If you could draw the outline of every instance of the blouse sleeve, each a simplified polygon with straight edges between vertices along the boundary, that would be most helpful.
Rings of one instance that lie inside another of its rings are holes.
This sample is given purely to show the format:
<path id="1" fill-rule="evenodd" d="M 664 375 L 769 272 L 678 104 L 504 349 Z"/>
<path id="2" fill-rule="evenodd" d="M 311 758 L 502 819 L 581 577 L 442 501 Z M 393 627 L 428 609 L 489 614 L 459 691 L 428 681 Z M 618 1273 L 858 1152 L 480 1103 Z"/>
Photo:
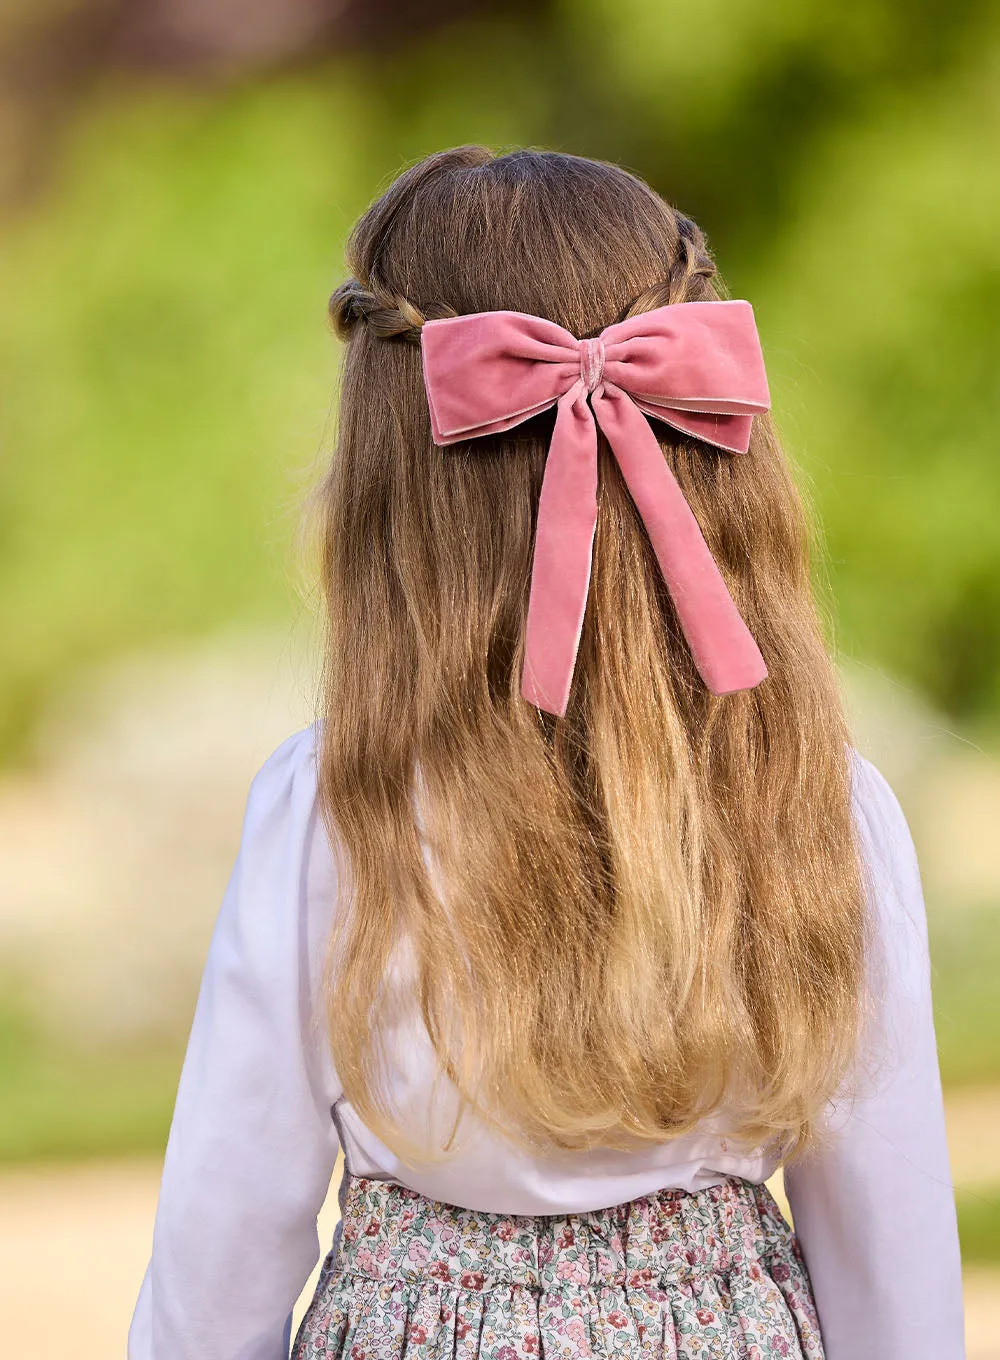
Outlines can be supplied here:
<path id="1" fill-rule="evenodd" d="M 214 926 L 182 1069 L 166 1151 L 149 1260 L 129 1331 L 128 1360 L 287 1360 L 293 1306 L 320 1254 L 316 1221 L 331 1180 L 339 1145 L 330 1109 L 341 1093 L 319 1026 L 318 971 L 335 888 L 333 863 L 315 807 L 314 734 L 311 728 L 287 740 L 262 767 L 251 785 L 237 860 Z"/>
<path id="2" fill-rule="evenodd" d="M 855 751 L 855 807 L 873 894 L 881 953 L 874 992 L 877 1001 L 862 1052 L 882 1064 L 853 1097 L 833 1102 L 830 1145 L 820 1152 L 790 1162 L 785 1169 L 784 1186 L 812 1283 L 827 1360 L 961 1360 L 965 1355 L 961 1259 L 932 1008 L 927 922 L 916 852 L 902 810 L 882 775 Z"/>

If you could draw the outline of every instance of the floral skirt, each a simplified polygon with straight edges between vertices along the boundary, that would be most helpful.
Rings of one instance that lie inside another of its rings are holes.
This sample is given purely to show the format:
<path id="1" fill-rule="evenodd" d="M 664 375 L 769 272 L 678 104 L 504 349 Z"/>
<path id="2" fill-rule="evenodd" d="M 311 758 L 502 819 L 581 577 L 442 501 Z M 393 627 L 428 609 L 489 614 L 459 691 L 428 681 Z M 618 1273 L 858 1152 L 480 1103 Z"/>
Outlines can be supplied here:
<path id="1" fill-rule="evenodd" d="M 695 1192 L 670 1188 L 602 1210 L 546 1216 L 508 1215 L 468 1209 L 432 1200 L 398 1183 L 344 1174 L 341 1223 L 292 1347 L 291 1360 L 514 1360 L 572 1360 L 592 1356 L 627 1357 L 631 1360 L 823 1360 L 823 1345 L 806 1266 L 796 1237 L 766 1186 L 735 1177 Z"/>

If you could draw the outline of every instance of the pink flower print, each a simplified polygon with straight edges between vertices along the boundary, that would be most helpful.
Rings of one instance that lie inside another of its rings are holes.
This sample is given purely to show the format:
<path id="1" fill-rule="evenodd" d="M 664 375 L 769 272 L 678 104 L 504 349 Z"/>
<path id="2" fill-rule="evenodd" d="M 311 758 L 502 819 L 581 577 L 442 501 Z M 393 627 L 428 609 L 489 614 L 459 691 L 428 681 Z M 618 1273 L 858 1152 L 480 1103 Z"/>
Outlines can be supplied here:
<path id="1" fill-rule="evenodd" d="M 355 1260 L 360 1269 L 373 1274 L 377 1273 L 377 1263 L 373 1253 L 367 1247 L 360 1247 L 356 1253 Z"/>
<path id="2" fill-rule="evenodd" d="M 470 1329 L 470 1324 L 460 1317 L 456 1321 L 456 1337 L 461 1340 L 466 1337 Z"/>
<path id="3" fill-rule="evenodd" d="M 762 1276 L 762 1270 L 758 1263 L 754 1263 L 750 1266 L 749 1271 L 750 1277 L 754 1280 L 760 1280 Z"/>
<path id="4" fill-rule="evenodd" d="M 706 1326 L 715 1321 L 715 1315 L 711 1310 L 705 1309 L 696 1309 L 696 1316 L 699 1322 L 702 1326 Z"/>
<path id="5" fill-rule="evenodd" d="M 771 1274 L 775 1281 L 780 1282 L 785 1282 L 789 1280 L 791 1275 L 790 1268 L 784 1262 L 778 1261 L 772 1265 Z"/>
<path id="6" fill-rule="evenodd" d="M 426 1340 L 426 1330 L 422 1325 L 416 1324 L 410 1330 L 408 1340 L 414 1344 L 423 1344 Z"/>
<path id="7" fill-rule="evenodd" d="M 671 1236 L 670 1230 L 665 1227 L 657 1226 L 652 1228 L 651 1235 L 654 1244 L 660 1244 L 666 1240 Z"/>
<path id="8" fill-rule="evenodd" d="M 586 1346 L 587 1336 L 586 1328 L 581 1318 L 575 1317 L 566 1321 L 565 1333 L 569 1339 L 575 1342 L 582 1349 Z"/>
<path id="9" fill-rule="evenodd" d="M 572 1258 L 559 1261 L 556 1268 L 557 1279 L 584 1284 L 589 1283 L 589 1269 L 586 1260 Z"/>
<path id="10" fill-rule="evenodd" d="M 351 1356 L 351 1360 L 365 1360 L 365 1352 L 362 1346 L 355 1344 L 351 1348 L 350 1354 Z"/>
<path id="11" fill-rule="evenodd" d="M 353 1222 L 345 1222 L 342 1232 L 343 1241 L 352 1242 L 358 1238 L 358 1230 L 356 1226 Z"/>
<path id="12" fill-rule="evenodd" d="M 634 1288 L 639 1288 L 651 1282 L 653 1277 L 653 1273 L 651 1269 L 647 1267 L 631 1271 L 628 1276 L 628 1286 Z"/>
<path id="13" fill-rule="evenodd" d="M 772 1340 L 772 1350 L 782 1356 L 787 1357 L 790 1353 L 789 1345 L 786 1339 L 780 1335 L 776 1335 Z"/>
<path id="14" fill-rule="evenodd" d="M 441 1320 L 446 1322 L 450 1320 L 452 1316 L 452 1310 L 445 1305 L 442 1305 L 440 1313 Z"/>
<path id="15" fill-rule="evenodd" d="M 619 1310 L 614 1310 L 608 1314 L 608 1321 L 615 1329 L 625 1329 L 628 1325 L 628 1320 L 625 1314 Z"/>
<path id="16" fill-rule="evenodd" d="M 407 1209 L 401 1214 L 399 1222 L 399 1231 L 406 1231 L 411 1225 L 415 1218 L 415 1211 L 411 1209 Z"/>
<path id="17" fill-rule="evenodd" d="M 448 1281 L 450 1278 L 450 1271 L 446 1261 L 438 1260 L 431 1263 L 428 1269 L 428 1274 L 433 1278 L 443 1281 Z"/>
<path id="18" fill-rule="evenodd" d="M 514 1224 L 509 1220 L 506 1219 L 499 1222 L 494 1229 L 495 1235 L 504 1241 L 510 1241 L 514 1235 Z"/>
<path id="19" fill-rule="evenodd" d="M 497 1360 L 518 1360 L 516 1349 L 512 1345 L 505 1343 L 498 1347 L 495 1352 Z"/>
<path id="20" fill-rule="evenodd" d="M 485 1277 L 483 1273 L 469 1270 L 463 1270 L 460 1277 L 460 1284 L 462 1288 L 480 1290 L 484 1287 Z"/>
<path id="21" fill-rule="evenodd" d="M 531 1251 L 527 1248 L 522 1246 L 517 1246 L 512 1253 L 512 1259 L 514 1263 L 521 1263 L 530 1264 L 533 1260 Z M 541 1250 L 539 1247 L 539 1258 L 541 1263 Z"/>
<path id="22" fill-rule="evenodd" d="M 522 1339 L 522 1349 L 530 1356 L 536 1356 L 538 1352 L 539 1340 L 537 1336 L 529 1334 Z"/>
<path id="23" fill-rule="evenodd" d="M 366 1235 L 373 1236 L 377 1234 L 379 1229 L 380 1223 L 378 1218 L 373 1216 L 369 1220 L 364 1230 Z"/>
<path id="24" fill-rule="evenodd" d="M 375 1248 L 374 1254 L 377 1261 L 382 1262 L 386 1261 L 390 1257 L 392 1250 L 392 1246 L 388 1240 L 381 1240 Z"/>
<path id="25" fill-rule="evenodd" d="M 422 1265 L 426 1264 L 429 1258 L 429 1251 L 427 1245 L 422 1241 L 418 1240 L 411 1243 L 407 1254 L 408 1258 L 416 1264 Z"/>
<path id="26" fill-rule="evenodd" d="M 570 1226 L 566 1224 L 561 1230 L 557 1240 L 557 1245 L 561 1248 L 565 1249 L 575 1244 L 575 1234 L 574 1229 Z"/>

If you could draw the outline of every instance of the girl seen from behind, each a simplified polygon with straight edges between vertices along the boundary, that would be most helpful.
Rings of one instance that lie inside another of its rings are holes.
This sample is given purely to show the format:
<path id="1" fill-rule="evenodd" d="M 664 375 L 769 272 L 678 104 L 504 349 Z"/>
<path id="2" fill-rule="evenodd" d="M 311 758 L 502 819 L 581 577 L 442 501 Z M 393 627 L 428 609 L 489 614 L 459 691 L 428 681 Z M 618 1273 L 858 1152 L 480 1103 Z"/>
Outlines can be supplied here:
<path id="1" fill-rule="evenodd" d="M 821 1360 L 956 1360 L 964 1354 L 960 1262 L 932 1016 L 925 912 L 914 850 L 900 807 L 880 774 L 851 747 L 837 682 L 811 593 L 805 515 L 771 422 L 763 358 L 750 304 L 726 299 L 700 229 L 621 168 L 560 154 L 462 148 L 428 158 L 402 175 L 358 223 L 331 313 L 346 346 L 337 447 L 320 495 L 329 632 L 321 720 L 280 747 L 253 781 L 237 864 L 213 932 L 168 1142 L 151 1258 L 130 1330 L 130 1360 L 257 1360 L 426 1356 L 801 1356 Z M 320 1253 L 315 1222 L 342 1148 L 341 1220 L 304 1320 L 292 1339 L 291 1310 Z M 763 1184 L 782 1164 L 794 1231 Z"/>

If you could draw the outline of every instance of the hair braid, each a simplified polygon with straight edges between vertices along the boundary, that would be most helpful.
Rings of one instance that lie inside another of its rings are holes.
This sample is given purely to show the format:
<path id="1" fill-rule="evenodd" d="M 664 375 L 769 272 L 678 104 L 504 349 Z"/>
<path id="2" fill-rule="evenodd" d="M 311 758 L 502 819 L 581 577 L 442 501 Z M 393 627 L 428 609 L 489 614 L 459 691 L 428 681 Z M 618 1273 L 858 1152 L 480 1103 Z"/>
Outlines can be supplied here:
<path id="1" fill-rule="evenodd" d="M 670 304 L 692 301 L 707 300 L 715 295 L 704 283 L 716 275 L 716 266 L 710 254 L 704 234 L 694 221 L 675 211 L 674 215 L 678 236 L 676 257 L 666 278 L 647 288 L 627 305 L 618 319 L 622 320 Z"/>
<path id="2" fill-rule="evenodd" d="M 340 285 L 330 297 L 329 312 L 336 334 L 342 339 L 348 339 L 357 323 L 363 321 L 374 335 L 380 338 L 398 338 L 417 344 L 424 323 L 432 314 L 437 318 L 456 315 L 455 310 L 446 304 L 437 304 L 425 314 L 404 295 L 391 291 L 366 287 L 355 278 L 350 278 Z"/>

